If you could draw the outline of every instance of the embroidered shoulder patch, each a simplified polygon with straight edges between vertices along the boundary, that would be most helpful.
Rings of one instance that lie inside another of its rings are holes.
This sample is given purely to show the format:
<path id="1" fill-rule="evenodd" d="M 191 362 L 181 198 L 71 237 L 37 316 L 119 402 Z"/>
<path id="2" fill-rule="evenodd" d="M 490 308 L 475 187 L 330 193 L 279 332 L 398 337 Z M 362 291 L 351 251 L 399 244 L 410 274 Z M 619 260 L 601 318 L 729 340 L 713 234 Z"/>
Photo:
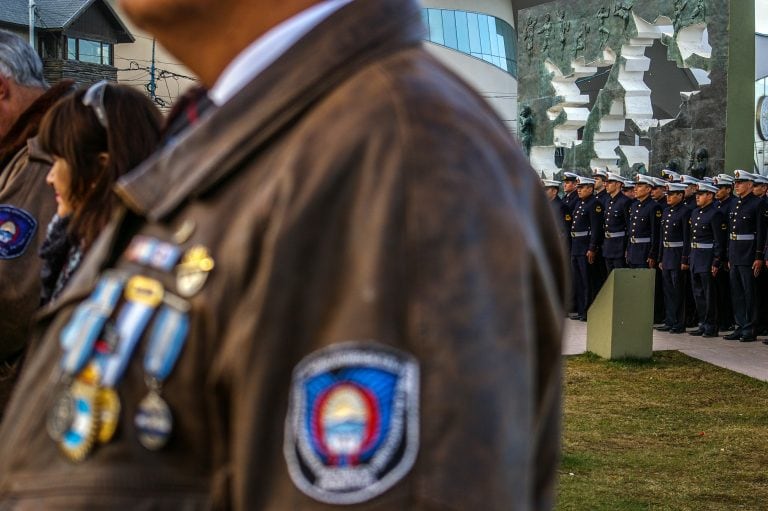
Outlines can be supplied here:
<path id="1" fill-rule="evenodd" d="M 316 500 L 331 504 L 353 504 L 367 501 L 385 492 L 405 476 L 414 464 L 418 448 L 419 410 L 419 371 L 417 362 L 409 355 L 374 342 L 339 344 L 319 351 L 304 359 L 294 370 L 288 414 L 286 419 L 284 453 L 292 480 L 301 491 Z"/>
<path id="2" fill-rule="evenodd" d="M 23 254 L 29 245 L 37 228 L 37 221 L 28 212 L 16 207 L 5 205 L 0 205 L 0 260 L 13 259 Z"/>

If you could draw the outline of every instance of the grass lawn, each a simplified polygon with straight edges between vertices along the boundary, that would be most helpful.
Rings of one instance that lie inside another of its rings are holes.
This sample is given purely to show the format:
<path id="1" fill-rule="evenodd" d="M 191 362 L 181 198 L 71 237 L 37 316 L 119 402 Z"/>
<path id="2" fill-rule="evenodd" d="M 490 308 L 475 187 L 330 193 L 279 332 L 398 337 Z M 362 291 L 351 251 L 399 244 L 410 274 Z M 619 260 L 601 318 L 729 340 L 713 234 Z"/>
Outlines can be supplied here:
<path id="1" fill-rule="evenodd" d="M 619 511 L 652 510 L 768 510 L 768 384 L 688 357 L 678 352 L 656 352 L 652 361 L 608 362 L 590 354 L 566 358 L 564 432 L 562 461 L 560 470 L 557 510 Z"/>

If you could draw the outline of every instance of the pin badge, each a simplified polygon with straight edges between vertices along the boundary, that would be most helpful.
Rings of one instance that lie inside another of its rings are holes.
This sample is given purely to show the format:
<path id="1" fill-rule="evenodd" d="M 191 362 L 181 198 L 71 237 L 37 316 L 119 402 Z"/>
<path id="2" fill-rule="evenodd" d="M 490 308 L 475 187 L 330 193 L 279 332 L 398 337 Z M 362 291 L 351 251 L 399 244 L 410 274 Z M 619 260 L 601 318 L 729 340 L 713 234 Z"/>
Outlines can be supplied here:
<path id="1" fill-rule="evenodd" d="M 186 252 L 181 263 L 177 267 L 177 290 L 180 295 L 184 297 L 191 297 L 198 293 L 202 288 L 215 265 L 214 259 L 210 255 L 208 251 L 205 247 L 199 245 L 191 248 Z"/>

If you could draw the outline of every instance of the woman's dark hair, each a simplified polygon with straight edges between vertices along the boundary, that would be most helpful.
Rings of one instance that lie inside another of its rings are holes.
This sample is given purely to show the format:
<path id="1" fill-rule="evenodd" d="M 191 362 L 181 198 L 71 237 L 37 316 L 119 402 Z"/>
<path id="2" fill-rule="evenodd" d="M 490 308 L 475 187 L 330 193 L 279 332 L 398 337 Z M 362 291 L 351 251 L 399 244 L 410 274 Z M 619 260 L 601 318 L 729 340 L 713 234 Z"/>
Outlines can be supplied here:
<path id="1" fill-rule="evenodd" d="M 87 90 L 81 90 L 57 103 L 44 117 L 39 134 L 39 140 L 42 150 L 66 161 L 71 170 L 70 196 L 66 198 L 72 205 L 74 210 L 70 223 L 70 233 L 82 243 L 85 250 L 90 246 L 111 218 L 117 199 L 111 188 L 118 178 L 137 166 L 155 151 L 159 143 L 162 117 L 159 111 L 149 99 L 140 92 L 130 87 L 110 84 L 104 89 L 103 102 L 108 128 L 102 126 L 93 107 L 84 105 L 83 100 Z M 106 166 L 100 158 L 100 153 L 107 153 L 109 157 Z"/>

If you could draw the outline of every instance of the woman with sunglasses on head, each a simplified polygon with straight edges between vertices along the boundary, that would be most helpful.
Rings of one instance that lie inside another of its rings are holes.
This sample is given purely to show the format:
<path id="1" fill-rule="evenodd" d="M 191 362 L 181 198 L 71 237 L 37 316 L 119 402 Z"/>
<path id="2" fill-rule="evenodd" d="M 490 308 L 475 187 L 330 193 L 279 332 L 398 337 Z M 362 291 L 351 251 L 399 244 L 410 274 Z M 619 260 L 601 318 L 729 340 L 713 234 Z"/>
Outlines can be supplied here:
<path id="1" fill-rule="evenodd" d="M 41 148 L 53 157 L 54 164 L 47 177 L 47 182 L 53 187 L 58 205 L 56 213 L 48 227 L 47 237 L 40 250 L 40 255 L 43 259 L 41 305 L 45 305 L 59 295 L 79 265 L 83 257 L 110 219 L 118 199 L 112 190 L 113 184 L 123 175 L 134 168 L 154 152 L 159 143 L 162 120 L 161 114 L 151 101 L 137 90 L 102 81 L 86 90 L 82 90 L 56 104 L 43 120 L 40 133 Z"/>

